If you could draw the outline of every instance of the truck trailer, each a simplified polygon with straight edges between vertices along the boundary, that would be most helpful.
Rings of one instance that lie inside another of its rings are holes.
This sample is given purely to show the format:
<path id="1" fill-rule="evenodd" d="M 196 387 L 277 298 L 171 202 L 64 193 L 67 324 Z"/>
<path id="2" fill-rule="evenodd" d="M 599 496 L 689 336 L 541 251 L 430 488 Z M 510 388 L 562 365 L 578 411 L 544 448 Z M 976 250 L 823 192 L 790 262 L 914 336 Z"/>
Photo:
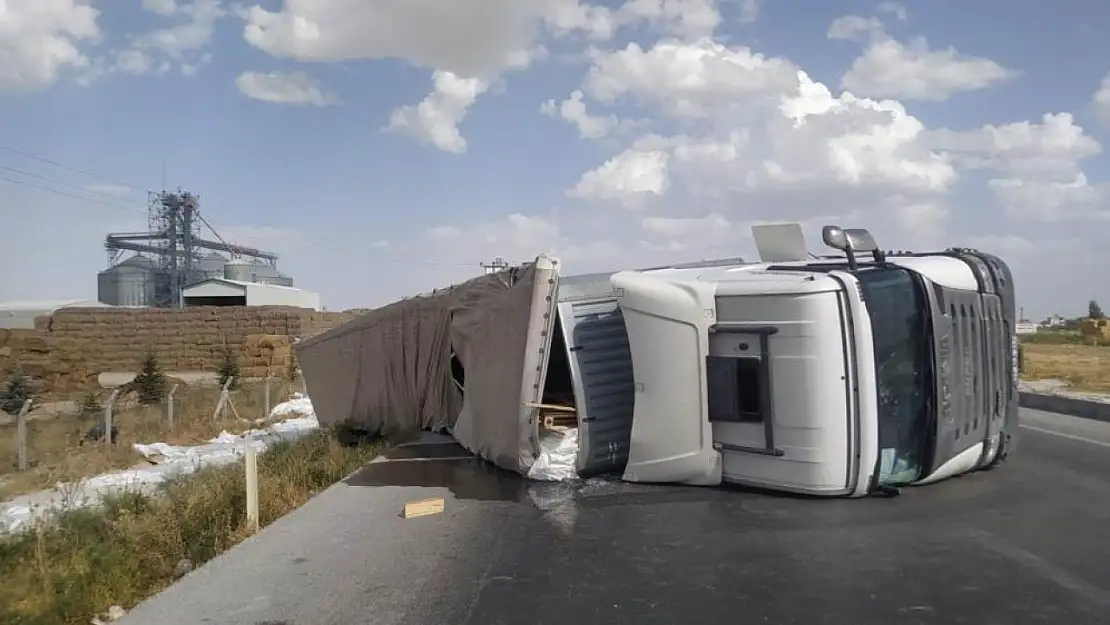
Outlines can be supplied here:
<path id="1" fill-rule="evenodd" d="M 825 226 L 821 238 L 836 254 L 819 257 L 806 251 L 800 225 L 784 224 L 754 228 L 761 262 L 732 265 L 616 272 L 609 278 L 625 326 L 633 371 L 634 407 L 623 478 L 627 481 L 703 485 L 730 483 L 811 495 L 855 497 L 898 494 L 900 487 L 925 484 L 998 465 L 1014 450 L 1018 426 L 1017 351 L 1014 283 L 1008 266 L 997 256 L 963 247 L 928 253 L 882 252 L 867 230 Z"/>

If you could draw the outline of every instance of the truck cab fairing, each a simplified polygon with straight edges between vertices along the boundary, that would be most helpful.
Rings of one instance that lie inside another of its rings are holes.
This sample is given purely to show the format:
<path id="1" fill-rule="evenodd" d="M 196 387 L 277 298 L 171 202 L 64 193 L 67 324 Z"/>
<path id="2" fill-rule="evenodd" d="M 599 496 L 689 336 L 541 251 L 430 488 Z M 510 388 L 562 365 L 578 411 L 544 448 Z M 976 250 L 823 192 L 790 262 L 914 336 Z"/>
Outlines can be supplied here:
<path id="1" fill-rule="evenodd" d="M 706 485 L 728 482 L 819 495 L 853 495 L 860 479 L 859 460 L 872 467 L 877 456 L 874 434 L 855 417 L 859 406 L 873 403 L 873 391 L 853 392 L 855 368 L 851 363 L 856 348 L 846 342 L 847 306 L 841 282 L 830 276 L 761 271 L 757 265 L 730 268 L 617 273 L 611 279 L 626 321 L 636 387 L 633 427 L 624 479 L 639 482 L 672 482 Z"/>

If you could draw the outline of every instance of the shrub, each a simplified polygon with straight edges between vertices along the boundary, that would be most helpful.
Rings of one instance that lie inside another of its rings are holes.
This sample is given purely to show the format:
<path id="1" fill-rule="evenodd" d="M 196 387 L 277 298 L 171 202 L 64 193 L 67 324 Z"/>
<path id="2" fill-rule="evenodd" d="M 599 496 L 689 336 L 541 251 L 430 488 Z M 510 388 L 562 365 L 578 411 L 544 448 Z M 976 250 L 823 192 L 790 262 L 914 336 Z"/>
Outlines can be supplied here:
<path id="1" fill-rule="evenodd" d="M 145 405 L 159 404 L 165 399 L 167 382 L 165 375 L 161 370 L 156 357 L 152 354 L 148 354 L 144 359 L 141 372 L 133 381 L 134 388 L 137 390 L 139 402 Z"/>
<path id="2" fill-rule="evenodd" d="M 80 408 L 80 415 L 81 419 L 96 418 L 103 414 L 104 409 L 96 393 L 90 392 L 85 395 Z"/>
<path id="3" fill-rule="evenodd" d="M 11 373 L 0 391 L 0 409 L 11 415 L 18 415 L 26 401 L 34 398 L 34 391 L 32 387 L 30 378 L 17 369 Z"/>

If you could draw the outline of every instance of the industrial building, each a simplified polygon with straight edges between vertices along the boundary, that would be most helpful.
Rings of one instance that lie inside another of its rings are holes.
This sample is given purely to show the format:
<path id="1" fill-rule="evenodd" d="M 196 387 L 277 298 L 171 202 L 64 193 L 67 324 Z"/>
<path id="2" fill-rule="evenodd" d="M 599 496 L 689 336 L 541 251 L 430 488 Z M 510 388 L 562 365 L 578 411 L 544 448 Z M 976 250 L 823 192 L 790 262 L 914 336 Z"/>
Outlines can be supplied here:
<path id="1" fill-rule="evenodd" d="M 293 279 L 281 274 L 277 267 L 278 256 L 274 253 L 230 243 L 223 239 L 200 213 L 198 196 L 180 190 L 174 193 L 164 192 L 151 194 L 148 208 L 149 231 L 139 233 L 114 233 L 106 235 L 105 244 L 109 257 L 109 267 L 98 274 L 98 300 L 104 304 L 116 306 L 175 308 L 185 307 L 184 289 L 214 279 L 227 280 L 293 288 Z M 201 225 L 209 230 L 215 239 L 201 237 Z M 292 297 L 310 301 L 313 294 Z"/>
<path id="2" fill-rule="evenodd" d="M 292 287 L 222 278 L 211 278 L 183 288 L 182 295 L 185 307 L 204 306 L 291 306 L 321 311 L 321 298 L 318 294 Z"/>

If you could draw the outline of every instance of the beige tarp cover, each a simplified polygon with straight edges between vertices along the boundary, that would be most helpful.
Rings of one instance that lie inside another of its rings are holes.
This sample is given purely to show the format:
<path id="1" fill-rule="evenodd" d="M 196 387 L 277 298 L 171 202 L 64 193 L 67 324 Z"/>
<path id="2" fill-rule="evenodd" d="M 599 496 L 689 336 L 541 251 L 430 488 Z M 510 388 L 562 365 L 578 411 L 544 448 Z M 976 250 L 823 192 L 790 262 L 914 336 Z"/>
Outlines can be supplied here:
<path id="1" fill-rule="evenodd" d="M 295 352 L 321 427 L 342 425 L 386 436 L 450 426 L 456 439 L 471 452 L 508 470 L 525 474 L 536 458 L 526 422 L 522 422 L 521 393 L 527 336 L 535 277 L 535 262 L 518 268 L 480 277 L 438 293 L 402 300 L 369 312 L 337 328 L 299 343 Z M 465 390 L 461 394 L 451 376 L 450 359 L 453 348 L 465 370 Z"/>

